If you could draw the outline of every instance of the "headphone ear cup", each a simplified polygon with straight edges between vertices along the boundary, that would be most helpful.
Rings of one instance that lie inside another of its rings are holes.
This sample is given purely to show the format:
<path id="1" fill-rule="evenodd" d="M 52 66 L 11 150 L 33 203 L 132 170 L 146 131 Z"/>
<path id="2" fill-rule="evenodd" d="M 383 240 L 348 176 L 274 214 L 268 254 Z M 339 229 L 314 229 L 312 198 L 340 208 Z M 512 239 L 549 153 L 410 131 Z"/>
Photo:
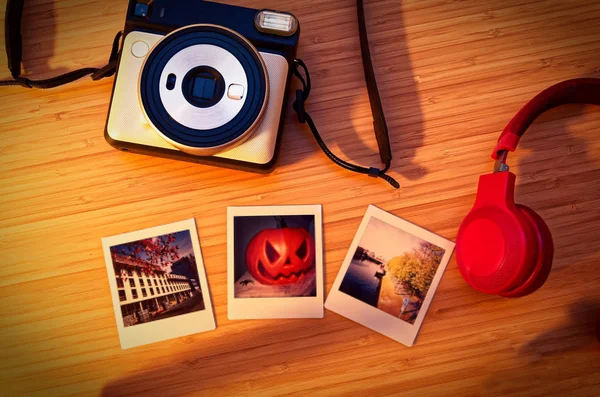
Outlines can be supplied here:
<path id="1" fill-rule="evenodd" d="M 504 294 L 518 288 L 528 280 L 536 265 L 537 241 L 537 233 L 528 218 L 514 203 L 514 189 L 516 176 L 508 171 L 483 175 L 480 178 L 476 199 L 473 207 L 460 226 L 456 239 L 456 257 L 458 268 L 466 282 L 478 291 L 490 294 Z"/>
<path id="2" fill-rule="evenodd" d="M 535 264 L 529 276 L 525 282 L 519 286 L 509 291 L 498 294 L 504 297 L 521 297 L 532 293 L 541 287 L 545 282 L 550 272 L 552 265 L 554 250 L 552 235 L 548 227 L 544 221 L 535 211 L 528 207 L 523 205 L 517 204 L 518 209 L 533 229 L 537 244 L 537 248 L 535 254 Z"/>

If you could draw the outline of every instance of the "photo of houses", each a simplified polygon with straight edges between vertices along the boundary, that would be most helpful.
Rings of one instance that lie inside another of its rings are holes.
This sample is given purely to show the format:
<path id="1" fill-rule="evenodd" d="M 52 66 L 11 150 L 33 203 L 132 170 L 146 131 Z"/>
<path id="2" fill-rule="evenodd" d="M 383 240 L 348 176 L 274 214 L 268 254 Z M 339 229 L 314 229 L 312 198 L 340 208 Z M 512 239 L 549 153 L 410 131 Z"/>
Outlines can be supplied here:
<path id="1" fill-rule="evenodd" d="M 200 288 L 196 261 L 191 242 L 190 232 L 188 230 L 112 246 L 110 250 L 122 316 L 125 327 L 159 320 L 205 309 L 204 299 Z"/>

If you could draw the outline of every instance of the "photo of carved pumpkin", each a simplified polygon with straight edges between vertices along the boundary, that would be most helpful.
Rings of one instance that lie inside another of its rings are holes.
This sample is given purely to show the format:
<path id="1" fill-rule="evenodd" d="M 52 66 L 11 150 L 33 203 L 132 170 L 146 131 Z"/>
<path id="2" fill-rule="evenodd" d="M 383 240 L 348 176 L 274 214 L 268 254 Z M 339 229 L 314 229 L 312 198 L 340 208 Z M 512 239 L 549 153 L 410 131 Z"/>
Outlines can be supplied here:
<path id="1" fill-rule="evenodd" d="M 246 266 L 249 272 L 255 280 L 262 284 L 271 285 L 283 285 L 299 283 L 303 280 L 307 272 L 314 268 L 315 252 L 315 243 L 310 233 L 305 228 L 285 228 L 265 229 L 257 233 L 250 241 L 246 249 Z"/>

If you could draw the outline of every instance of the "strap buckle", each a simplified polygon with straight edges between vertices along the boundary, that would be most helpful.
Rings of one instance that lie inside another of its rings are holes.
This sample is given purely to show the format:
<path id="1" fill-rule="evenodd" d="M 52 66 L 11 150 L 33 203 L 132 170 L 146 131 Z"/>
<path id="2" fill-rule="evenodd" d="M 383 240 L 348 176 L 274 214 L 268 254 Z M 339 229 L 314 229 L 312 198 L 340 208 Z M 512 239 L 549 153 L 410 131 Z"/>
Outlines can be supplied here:
<path id="1" fill-rule="evenodd" d="M 23 87 L 28 88 L 33 88 L 33 87 L 30 80 L 27 78 L 19 76 L 14 76 L 16 82 Z"/>

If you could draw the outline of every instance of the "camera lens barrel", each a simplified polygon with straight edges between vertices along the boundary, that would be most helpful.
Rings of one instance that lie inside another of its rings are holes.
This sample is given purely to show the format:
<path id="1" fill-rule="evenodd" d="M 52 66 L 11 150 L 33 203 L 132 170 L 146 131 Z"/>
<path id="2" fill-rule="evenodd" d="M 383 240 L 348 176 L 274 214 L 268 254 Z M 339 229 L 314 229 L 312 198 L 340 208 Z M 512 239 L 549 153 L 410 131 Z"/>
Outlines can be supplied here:
<path id="1" fill-rule="evenodd" d="M 216 25 L 191 25 L 172 32 L 157 43 L 145 60 L 140 77 L 139 88 L 140 103 L 147 120 L 163 137 L 181 150 L 196 155 L 212 155 L 247 138 L 259 122 L 268 101 L 269 83 L 266 68 L 260 55 L 251 43 L 234 31 Z"/>

